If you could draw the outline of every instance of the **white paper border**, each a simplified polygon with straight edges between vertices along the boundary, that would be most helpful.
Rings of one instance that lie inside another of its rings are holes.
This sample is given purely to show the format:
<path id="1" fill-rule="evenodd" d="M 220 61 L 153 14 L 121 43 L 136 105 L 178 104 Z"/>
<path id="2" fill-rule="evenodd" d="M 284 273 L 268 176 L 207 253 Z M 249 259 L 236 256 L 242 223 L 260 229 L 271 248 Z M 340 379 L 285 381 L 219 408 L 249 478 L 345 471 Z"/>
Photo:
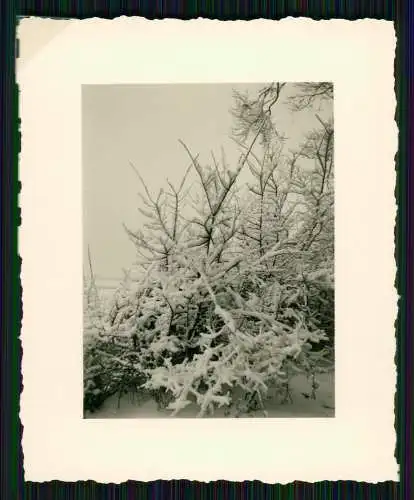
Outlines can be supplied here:
<path id="1" fill-rule="evenodd" d="M 260 480 L 268 483 L 297 481 L 350 480 L 373 482 L 399 479 L 395 457 L 394 398 L 396 380 L 394 324 L 398 299 L 395 291 L 394 226 L 396 212 L 394 156 L 397 149 L 393 66 L 396 40 L 392 23 L 381 21 L 315 21 L 299 19 L 224 22 L 204 20 L 180 21 L 175 20 L 149 21 L 137 18 L 121 18 L 114 21 L 100 20 L 74 21 L 29 60 L 19 61 L 20 108 L 22 139 L 20 164 L 22 223 L 20 234 L 20 253 L 22 257 L 23 307 L 22 335 L 24 388 L 21 401 L 25 479 L 33 481 L 60 480 L 71 481 L 92 479 L 101 482 L 121 482 L 129 479 Z M 81 165 L 81 84 L 164 82 L 256 82 L 275 81 L 333 81 L 335 86 L 336 222 L 336 419 L 126 420 L 82 420 L 82 248 Z M 21 21 L 21 34 L 32 20 Z"/>

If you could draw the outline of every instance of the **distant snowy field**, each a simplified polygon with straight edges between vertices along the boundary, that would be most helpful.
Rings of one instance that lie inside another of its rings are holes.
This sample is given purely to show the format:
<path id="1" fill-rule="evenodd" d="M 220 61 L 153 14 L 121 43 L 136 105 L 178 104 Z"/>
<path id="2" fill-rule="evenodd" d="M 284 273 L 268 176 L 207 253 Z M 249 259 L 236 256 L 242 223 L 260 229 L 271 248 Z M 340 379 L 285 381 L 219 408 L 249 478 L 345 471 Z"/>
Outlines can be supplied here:
<path id="1" fill-rule="evenodd" d="M 107 279 L 101 278 L 97 278 L 96 281 L 96 285 L 100 293 L 105 295 L 109 295 L 114 292 L 121 283 L 121 278 L 119 279 L 113 279 L 109 278 Z"/>
<path id="2" fill-rule="evenodd" d="M 118 280 L 114 279 L 96 279 L 96 285 L 98 289 L 99 296 L 103 303 L 104 308 L 108 305 L 117 289 L 121 284 L 121 279 Z"/>

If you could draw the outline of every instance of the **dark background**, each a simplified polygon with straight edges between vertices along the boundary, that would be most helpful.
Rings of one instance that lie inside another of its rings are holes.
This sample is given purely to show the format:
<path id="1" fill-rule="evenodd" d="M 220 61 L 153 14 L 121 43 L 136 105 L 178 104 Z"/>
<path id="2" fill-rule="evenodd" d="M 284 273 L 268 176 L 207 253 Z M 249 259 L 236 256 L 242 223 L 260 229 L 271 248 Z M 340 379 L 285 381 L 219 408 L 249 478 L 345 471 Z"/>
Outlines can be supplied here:
<path id="1" fill-rule="evenodd" d="M 126 499 L 144 498 L 159 499 L 221 499 L 240 498 L 256 500 L 285 498 L 290 499 L 409 499 L 414 498 L 411 478 L 414 474 L 412 462 L 413 394 L 412 378 L 413 328 L 413 230 L 412 226 L 414 193 L 413 174 L 414 127 L 410 118 L 414 116 L 413 23 L 414 3 L 410 1 L 382 1 L 344 0 L 340 1 L 292 0 L 268 1 L 262 0 L 228 1 L 156 1 L 13 1 L 1 0 L 0 5 L 0 92 L 1 100 L 0 140 L 1 190 L 0 196 L 1 224 L 0 241 L 1 309 L 1 401 L 0 405 L 1 427 L 1 488 L 0 499 Z M 395 228 L 396 244 L 396 257 L 398 268 L 396 284 L 400 295 L 399 316 L 396 328 L 397 341 L 398 389 L 396 400 L 397 458 L 400 467 L 401 479 L 399 483 L 388 482 L 376 484 L 359 483 L 348 481 L 309 483 L 296 482 L 285 486 L 251 482 L 237 483 L 222 481 L 203 483 L 184 481 L 129 482 L 119 485 L 90 482 L 66 483 L 55 481 L 48 483 L 25 483 L 21 444 L 22 428 L 18 417 L 21 386 L 20 366 L 22 351 L 19 339 L 21 316 L 20 260 L 18 254 L 17 235 L 20 218 L 18 203 L 18 155 L 20 148 L 18 113 L 18 90 L 15 80 L 15 33 L 18 16 L 33 16 L 75 18 L 99 17 L 112 18 L 121 15 L 139 15 L 150 19 L 170 17 L 185 19 L 201 17 L 226 20 L 266 18 L 279 19 L 289 16 L 309 17 L 317 20 L 322 19 L 341 18 L 353 20 L 367 18 L 394 20 L 398 39 L 395 69 L 397 104 L 396 118 L 399 129 L 399 151 L 397 155 L 397 188 L 398 214 Z"/>

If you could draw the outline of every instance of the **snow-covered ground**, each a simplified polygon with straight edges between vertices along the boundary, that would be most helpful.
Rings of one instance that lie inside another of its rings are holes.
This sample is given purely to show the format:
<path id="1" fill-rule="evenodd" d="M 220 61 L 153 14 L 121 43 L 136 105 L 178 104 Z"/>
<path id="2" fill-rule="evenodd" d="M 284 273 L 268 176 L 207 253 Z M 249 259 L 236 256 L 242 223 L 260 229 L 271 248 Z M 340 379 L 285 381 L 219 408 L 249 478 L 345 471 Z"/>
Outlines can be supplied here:
<path id="1" fill-rule="evenodd" d="M 295 377 L 291 382 L 292 400 L 282 404 L 275 398 L 265 402 L 268 418 L 302 418 L 317 417 L 322 418 L 335 416 L 334 403 L 334 371 L 317 377 L 320 386 L 316 392 L 316 399 L 304 396 L 311 393 L 311 382 L 301 375 Z M 115 394 L 105 402 L 102 408 L 92 414 L 86 414 L 86 418 L 98 419 L 119 418 L 125 419 L 134 418 L 168 418 L 172 413 L 168 410 L 158 410 L 156 402 L 152 399 L 140 402 L 129 395 L 123 396 L 120 401 L 120 405 L 118 409 L 118 398 Z M 194 405 L 189 405 L 178 414 L 176 418 L 193 418 L 197 416 L 198 408 Z M 226 417 L 224 409 L 217 409 L 212 418 L 222 418 Z M 250 417 L 264 417 L 262 410 L 245 416 Z"/>

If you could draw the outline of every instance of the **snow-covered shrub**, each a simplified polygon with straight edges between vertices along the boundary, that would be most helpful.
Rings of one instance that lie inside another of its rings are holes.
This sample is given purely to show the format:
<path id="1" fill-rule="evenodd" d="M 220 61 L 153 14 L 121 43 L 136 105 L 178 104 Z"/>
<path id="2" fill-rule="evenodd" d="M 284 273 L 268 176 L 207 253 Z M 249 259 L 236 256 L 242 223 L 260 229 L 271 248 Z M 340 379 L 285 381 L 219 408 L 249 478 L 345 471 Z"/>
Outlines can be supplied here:
<path id="1" fill-rule="evenodd" d="M 234 279 L 230 274 L 222 279 L 223 283 L 215 281 L 210 283 L 205 275 L 200 277 L 196 286 L 203 290 L 207 289 L 209 294 L 206 299 L 210 307 L 208 313 L 204 318 L 204 327 L 198 329 L 196 337 L 191 344 L 198 349 L 193 356 L 187 356 L 182 363 L 173 363 L 174 355 L 180 343 L 178 339 L 165 349 L 163 365 L 147 372 L 149 377 L 146 387 L 154 389 L 163 387 L 173 395 L 174 400 L 169 407 L 176 413 L 194 400 L 200 408 L 200 417 L 213 410 L 215 406 L 230 405 L 233 401 L 233 395 L 240 392 L 257 397 L 264 411 L 263 399 L 271 388 L 283 389 L 288 381 L 287 366 L 293 365 L 297 372 L 307 370 L 310 362 L 310 342 L 316 342 L 324 338 L 323 333 L 315 329 L 311 330 L 299 313 L 294 314 L 296 321 L 290 326 L 275 311 L 276 304 L 266 304 L 266 293 L 270 292 L 275 297 L 274 286 L 266 287 L 260 296 L 251 294 L 248 300 L 243 299 L 231 284 Z"/>
<path id="2" fill-rule="evenodd" d="M 103 327 L 104 313 L 98 290 L 93 277 L 89 279 L 84 278 L 83 303 L 83 325 L 84 329 L 83 336 L 84 358 L 84 410 L 92 410 L 99 407 L 106 397 L 102 390 L 102 371 L 95 353 Z"/>

